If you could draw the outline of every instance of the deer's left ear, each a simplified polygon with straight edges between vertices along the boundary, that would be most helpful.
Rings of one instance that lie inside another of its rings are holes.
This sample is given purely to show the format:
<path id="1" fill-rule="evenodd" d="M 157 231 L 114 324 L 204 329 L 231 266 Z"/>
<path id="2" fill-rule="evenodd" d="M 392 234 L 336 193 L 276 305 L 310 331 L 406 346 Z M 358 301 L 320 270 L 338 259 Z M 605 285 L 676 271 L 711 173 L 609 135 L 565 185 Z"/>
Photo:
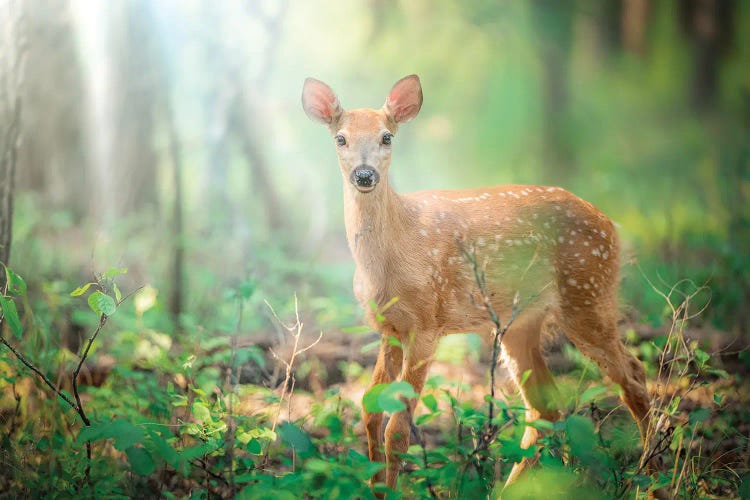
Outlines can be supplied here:
<path id="1" fill-rule="evenodd" d="M 323 82 L 312 78 L 307 78 L 304 83 L 302 97 L 302 102 L 303 108 L 309 118 L 332 127 L 340 117 L 343 111 L 337 97 L 331 88 Z"/>
<path id="2" fill-rule="evenodd" d="M 410 120 L 417 116 L 421 107 L 423 100 L 423 96 L 420 81 L 418 75 L 410 75 L 401 79 L 394 85 L 385 101 L 384 108 L 387 115 L 396 123 L 402 123 Z"/>

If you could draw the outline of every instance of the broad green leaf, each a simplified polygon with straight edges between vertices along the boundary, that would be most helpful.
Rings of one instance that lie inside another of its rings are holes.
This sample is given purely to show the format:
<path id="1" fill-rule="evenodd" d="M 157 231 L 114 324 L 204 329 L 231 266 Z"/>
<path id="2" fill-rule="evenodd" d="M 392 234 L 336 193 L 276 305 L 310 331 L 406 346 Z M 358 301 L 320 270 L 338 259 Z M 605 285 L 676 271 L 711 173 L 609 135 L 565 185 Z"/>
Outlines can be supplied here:
<path id="1" fill-rule="evenodd" d="M 314 444 L 307 433 L 297 426 L 289 422 L 283 422 L 279 428 L 279 434 L 283 442 L 288 446 L 296 451 L 299 455 L 304 456 L 312 454 L 315 450 Z"/>
<path id="2" fill-rule="evenodd" d="M 570 448 L 573 455 L 585 461 L 592 456 L 596 443 L 596 435 L 593 422 L 589 419 L 579 415 L 571 415 L 566 419 L 565 428 Z"/>
<path id="3" fill-rule="evenodd" d="M 94 423 L 90 426 L 82 428 L 76 441 L 80 444 L 86 441 L 95 441 L 99 439 L 114 439 L 114 447 L 118 450 L 123 451 L 137 443 L 141 443 L 145 440 L 145 435 L 142 428 L 124 419 L 117 419 L 111 422 Z"/>
<path id="4" fill-rule="evenodd" d="M 113 298 L 99 291 L 94 291 L 88 298 L 88 304 L 93 311 L 98 314 L 104 314 L 107 316 L 111 316 L 116 310 L 117 306 Z"/>
<path id="5" fill-rule="evenodd" d="M 698 408 L 690 412 L 689 417 L 689 424 L 693 425 L 706 420 L 710 414 L 710 409 L 704 408 Z"/>
<path id="6" fill-rule="evenodd" d="M 418 397 L 411 384 L 405 381 L 398 381 L 388 384 L 377 384 L 364 395 L 363 400 L 363 405 L 366 411 L 371 412 L 376 412 L 385 411 L 390 413 L 394 413 L 406 409 L 406 406 L 400 397 L 411 398 Z"/>
<path id="7" fill-rule="evenodd" d="M 246 447 L 246 449 L 248 453 L 257 455 L 261 454 L 262 450 L 262 446 L 261 442 L 257 439 L 251 439 L 248 443 Z"/>
<path id="8" fill-rule="evenodd" d="M 113 290 L 115 294 L 115 299 L 118 304 L 120 303 L 122 299 L 122 295 L 120 290 L 118 286 L 115 284 L 113 284 Z"/>
<path id="9" fill-rule="evenodd" d="M 125 450 L 127 456 L 133 470 L 137 474 L 143 476 L 149 476 L 155 469 L 155 465 L 151 456 L 147 450 L 141 447 L 131 446 Z"/>
<path id="10" fill-rule="evenodd" d="M 26 282 L 17 274 L 11 269 L 6 267 L 5 269 L 8 287 L 9 292 L 15 295 L 25 295 L 27 290 Z"/>
<path id="11" fill-rule="evenodd" d="M 3 296 L 0 296 L 0 305 L 5 321 L 17 339 L 21 339 L 23 331 L 21 323 L 15 304 L 11 298 Z"/>
<path id="12" fill-rule="evenodd" d="M 379 397 L 388 384 L 383 383 L 377 384 L 370 388 L 363 396 L 362 402 L 364 410 L 371 413 L 375 413 L 383 411 L 379 403 Z"/>
<path id="13" fill-rule="evenodd" d="M 192 407 L 192 413 L 194 418 L 205 423 L 211 420 L 211 414 L 209 408 L 203 403 L 199 402 L 195 402 Z"/>
<path id="14" fill-rule="evenodd" d="M 89 288 L 91 286 L 95 284 L 96 283 L 90 282 L 78 287 L 70 293 L 70 297 L 75 297 L 83 295 Z"/>

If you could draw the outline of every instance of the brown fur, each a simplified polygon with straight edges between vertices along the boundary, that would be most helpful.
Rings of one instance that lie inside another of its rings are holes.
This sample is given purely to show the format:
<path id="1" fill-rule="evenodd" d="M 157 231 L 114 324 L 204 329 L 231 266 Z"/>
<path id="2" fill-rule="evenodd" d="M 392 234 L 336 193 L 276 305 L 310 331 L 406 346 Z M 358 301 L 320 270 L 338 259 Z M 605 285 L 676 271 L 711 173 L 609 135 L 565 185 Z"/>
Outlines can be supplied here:
<path id="1" fill-rule="evenodd" d="M 617 331 L 618 239 L 611 220 L 589 203 L 558 187 L 511 185 L 459 191 L 427 191 L 401 195 L 392 190 L 387 174 L 390 163 L 390 148 L 382 144 L 382 133 L 396 134 L 399 122 L 408 121 L 418 113 L 422 97 L 418 77 L 412 76 L 397 82 L 381 110 L 363 109 L 344 111 L 332 91 L 323 83 L 308 78 L 303 93 L 303 106 L 310 117 L 327 125 L 333 136 L 343 135 L 347 145 L 336 147 L 344 183 L 345 224 L 348 242 L 356 264 L 354 291 L 374 329 L 399 339 L 404 349 L 383 342 L 373 373 L 371 385 L 405 379 L 420 394 L 440 337 L 447 334 L 474 331 L 489 334 L 494 328 L 464 251 L 470 251 L 486 276 L 492 307 L 505 322 L 510 317 L 514 297 L 518 294 L 522 309 L 503 340 L 502 356 L 520 390 L 528 409 L 527 420 L 557 418 L 554 381 L 541 354 L 539 338 L 543 323 L 552 315 L 578 349 L 593 359 L 623 390 L 623 399 L 632 412 L 644 437 L 649 404 L 643 367 L 622 344 Z M 364 413 L 371 460 L 387 461 L 387 469 L 372 478 L 395 488 L 402 455 L 408 448 L 411 410 L 394 414 L 386 427 L 384 453 L 381 433 L 382 413 Z M 361 164 L 377 169 L 381 180 L 371 192 L 362 192 L 349 181 L 351 171 Z M 527 426 L 522 446 L 531 446 L 538 438 L 536 429 Z M 513 481 L 530 462 L 526 461 L 515 465 L 508 480 Z M 372 300 L 380 310 L 397 297 L 397 301 L 381 312 L 382 322 L 368 304 Z M 529 369 L 532 373 L 521 387 L 520 376 Z M 417 404 L 415 399 L 409 401 L 410 410 Z"/>

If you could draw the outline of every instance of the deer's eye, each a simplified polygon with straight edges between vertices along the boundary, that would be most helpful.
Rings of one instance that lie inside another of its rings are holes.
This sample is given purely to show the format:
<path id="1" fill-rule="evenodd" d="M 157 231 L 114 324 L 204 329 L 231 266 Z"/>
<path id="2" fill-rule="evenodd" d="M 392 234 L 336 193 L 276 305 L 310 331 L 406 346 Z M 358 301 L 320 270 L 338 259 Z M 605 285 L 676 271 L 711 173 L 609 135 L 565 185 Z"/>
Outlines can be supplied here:
<path id="1" fill-rule="evenodd" d="M 336 142 L 338 146 L 342 146 L 346 145 L 346 141 L 345 137 L 341 135 L 337 135 L 335 138 Z"/>
<path id="2" fill-rule="evenodd" d="M 391 145 L 392 135 L 389 133 L 385 133 L 382 138 L 382 144 L 385 145 Z"/>

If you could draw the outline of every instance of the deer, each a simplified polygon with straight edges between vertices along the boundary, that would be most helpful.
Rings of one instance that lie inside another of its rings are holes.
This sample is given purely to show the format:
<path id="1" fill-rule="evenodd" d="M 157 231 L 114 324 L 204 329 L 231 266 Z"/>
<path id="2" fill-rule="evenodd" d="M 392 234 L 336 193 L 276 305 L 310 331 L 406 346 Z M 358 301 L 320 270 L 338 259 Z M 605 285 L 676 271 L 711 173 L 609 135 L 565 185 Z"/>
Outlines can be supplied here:
<path id="1" fill-rule="evenodd" d="M 448 334 L 474 332 L 490 335 L 497 330 L 487 311 L 491 308 L 499 317 L 515 317 L 501 339 L 500 356 L 524 401 L 527 424 L 541 418 L 552 422 L 560 417 L 555 381 L 542 355 L 541 330 L 553 323 L 621 389 L 621 398 L 633 416 L 645 444 L 650 403 L 643 364 L 625 347 L 618 333 L 619 240 L 614 223 L 592 204 L 559 187 L 532 185 L 509 185 L 461 190 L 437 190 L 400 194 L 393 190 L 388 174 L 399 127 L 417 116 L 424 100 L 419 76 L 410 74 L 394 84 L 381 109 L 344 109 L 329 85 L 310 77 L 303 84 L 302 107 L 309 118 L 326 126 L 332 136 L 343 181 L 346 239 L 355 263 L 353 288 L 356 299 L 364 307 L 366 323 L 385 338 L 394 336 L 399 342 L 382 341 L 369 386 L 397 381 L 408 381 L 417 395 L 421 393 L 440 338 Z M 405 410 L 391 414 L 383 433 L 383 413 L 363 411 L 370 460 L 385 463 L 385 467 L 372 477 L 371 484 L 383 483 L 395 490 L 403 456 L 409 445 L 412 416 L 419 397 L 407 398 Z M 535 461 L 531 458 L 514 464 L 505 485 L 510 484 Z M 526 449 L 539 439 L 539 430 L 526 425 L 521 444 Z M 470 265 L 481 266 L 487 290 L 481 290 Z"/>

